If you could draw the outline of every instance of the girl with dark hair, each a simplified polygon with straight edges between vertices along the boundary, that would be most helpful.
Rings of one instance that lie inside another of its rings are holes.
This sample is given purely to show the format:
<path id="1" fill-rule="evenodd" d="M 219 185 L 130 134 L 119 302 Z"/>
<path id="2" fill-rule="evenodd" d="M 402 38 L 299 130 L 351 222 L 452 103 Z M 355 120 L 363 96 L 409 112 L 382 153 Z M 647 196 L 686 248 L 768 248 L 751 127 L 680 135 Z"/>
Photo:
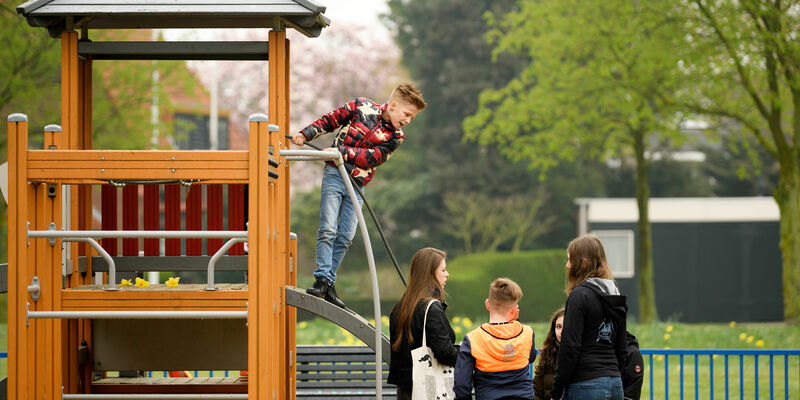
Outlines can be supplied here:
<path id="1" fill-rule="evenodd" d="M 411 350 L 421 346 L 423 325 L 425 328 L 427 346 L 431 348 L 438 362 L 450 366 L 454 366 L 458 355 L 458 347 L 454 346 L 455 334 L 447 319 L 444 287 L 449 274 L 446 269 L 446 252 L 433 248 L 422 248 L 412 258 L 408 283 L 405 291 L 390 313 L 390 341 L 392 348 L 388 383 L 397 385 L 397 400 L 411 399 L 412 387 L 412 369 Z M 425 312 L 428 302 L 433 299 L 439 300 L 432 303 L 425 319 Z"/>
<path id="2" fill-rule="evenodd" d="M 597 399 L 624 400 L 620 369 L 626 355 L 626 297 L 620 294 L 608 265 L 602 244 L 596 236 L 585 235 L 571 241 L 567 250 L 568 283 L 566 291 L 568 295 L 565 308 L 564 325 L 557 361 L 556 373 L 551 393 L 552 399 Z"/>
<path id="3" fill-rule="evenodd" d="M 564 314 L 564 308 L 562 307 L 555 312 L 552 317 L 549 331 L 543 343 L 538 363 L 535 369 L 534 374 L 533 381 L 535 400 L 550 400 L 550 392 L 554 382 L 558 354 L 563 326 Z"/>

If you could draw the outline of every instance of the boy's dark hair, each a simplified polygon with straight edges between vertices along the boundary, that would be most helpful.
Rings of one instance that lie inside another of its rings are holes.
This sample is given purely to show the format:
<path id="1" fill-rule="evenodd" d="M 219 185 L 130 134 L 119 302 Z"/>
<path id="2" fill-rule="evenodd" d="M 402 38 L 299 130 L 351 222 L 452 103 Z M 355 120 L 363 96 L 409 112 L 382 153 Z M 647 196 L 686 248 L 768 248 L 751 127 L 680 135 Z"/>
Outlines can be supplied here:
<path id="1" fill-rule="evenodd" d="M 422 97 L 421 92 L 410 81 L 399 85 L 394 89 L 390 97 L 390 101 L 401 101 L 415 106 L 420 111 L 426 107 L 426 104 Z"/>

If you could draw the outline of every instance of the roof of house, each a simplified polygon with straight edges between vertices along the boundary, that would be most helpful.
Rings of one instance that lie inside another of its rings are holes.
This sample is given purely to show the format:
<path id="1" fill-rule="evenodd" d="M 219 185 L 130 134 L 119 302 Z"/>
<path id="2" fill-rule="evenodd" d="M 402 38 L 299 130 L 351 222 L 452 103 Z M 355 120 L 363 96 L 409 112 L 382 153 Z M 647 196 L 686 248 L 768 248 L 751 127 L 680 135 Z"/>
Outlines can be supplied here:
<path id="1" fill-rule="evenodd" d="M 772 197 L 757 197 L 657 198 L 651 198 L 649 202 L 650 223 L 730 222 L 780 221 L 780 212 L 777 204 Z M 634 223 L 638 221 L 638 211 L 636 198 L 579 198 L 574 201 L 581 207 L 587 207 L 587 223 Z"/>
<path id="2" fill-rule="evenodd" d="M 309 37 L 316 37 L 331 21 L 323 15 L 327 8 L 310 0 L 233 0 L 222 2 L 214 0 L 30 0 L 16 8 L 19 13 L 26 17 L 30 26 L 47 28 L 51 36 L 56 37 L 63 31 L 82 29 L 157 29 L 180 28 L 275 28 L 285 26 L 294 28 Z"/>

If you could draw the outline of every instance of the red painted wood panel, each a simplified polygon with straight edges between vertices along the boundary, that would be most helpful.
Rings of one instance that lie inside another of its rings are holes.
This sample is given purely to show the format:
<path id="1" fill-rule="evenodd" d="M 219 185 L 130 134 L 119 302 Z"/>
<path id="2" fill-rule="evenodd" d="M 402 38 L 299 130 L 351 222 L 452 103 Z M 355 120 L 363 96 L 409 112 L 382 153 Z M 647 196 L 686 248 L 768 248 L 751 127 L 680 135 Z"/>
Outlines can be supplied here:
<path id="1" fill-rule="evenodd" d="M 244 184 L 234 184 L 232 185 L 228 185 L 228 230 L 235 231 L 244 230 L 244 201 L 247 201 L 244 197 Z M 244 251 L 243 244 L 239 243 L 231 247 L 228 254 L 233 255 L 244 255 Z"/>
<path id="2" fill-rule="evenodd" d="M 202 191 L 203 185 L 194 184 L 189 189 L 186 199 L 186 231 L 202 231 Z M 186 255 L 202 255 L 202 239 L 186 239 Z"/>
<path id="3" fill-rule="evenodd" d="M 160 230 L 159 185 L 144 185 L 144 230 Z M 144 255 L 149 256 L 158 256 L 160 252 L 159 249 L 159 238 L 146 238 L 144 241 Z"/>
<path id="4" fill-rule="evenodd" d="M 181 230 L 181 217 L 180 186 L 176 184 L 165 185 L 165 230 Z M 165 239 L 165 254 L 169 256 L 181 255 L 181 239 Z"/>
<path id="5" fill-rule="evenodd" d="M 211 231 L 219 230 L 223 230 L 223 190 L 222 185 L 216 184 L 206 185 L 207 224 L 207 229 Z M 207 239 L 207 255 L 213 255 L 223 245 L 223 239 Z"/>
<path id="6" fill-rule="evenodd" d="M 130 231 L 139 230 L 139 218 L 138 195 L 139 185 L 129 185 L 123 186 L 123 217 L 123 230 Z M 123 256 L 138 256 L 139 252 L 139 238 L 131 238 L 129 239 L 123 239 Z"/>
<path id="7" fill-rule="evenodd" d="M 117 195 L 118 191 L 116 187 L 109 185 L 103 185 L 101 188 L 101 230 L 117 230 Z M 113 238 L 101 239 L 102 246 L 110 255 L 115 256 L 117 255 L 117 239 Z"/>

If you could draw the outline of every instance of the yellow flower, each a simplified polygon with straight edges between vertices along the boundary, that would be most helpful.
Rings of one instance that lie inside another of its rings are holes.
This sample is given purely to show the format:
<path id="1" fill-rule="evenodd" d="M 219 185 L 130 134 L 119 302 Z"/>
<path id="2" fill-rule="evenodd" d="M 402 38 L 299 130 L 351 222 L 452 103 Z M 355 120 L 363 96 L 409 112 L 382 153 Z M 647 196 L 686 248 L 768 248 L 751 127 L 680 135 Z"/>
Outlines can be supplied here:
<path id="1" fill-rule="evenodd" d="M 306 321 L 302 321 L 298 324 L 298 328 L 300 329 L 304 329 L 307 328 L 308 324 Z"/>
<path id="2" fill-rule="evenodd" d="M 124 287 L 128 286 L 132 286 L 132 284 L 130 280 L 126 279 L 122 279 L 120 283 L 120 286 Z"/>
<path id="3" fill-rule="evenodd" d="M 729 327 L 733 328 L 734 327 L 736 326 L 736 322 L 734 321 L 730 321 L 729 323 Z"/>
<path id="4" fill-rule="evenodd" d="M 717 359 L 719 355 L 715 354 L 711 356 L 713 357 L 712 358 L 716 360 Z"/>
<path id="5" fill-rule="evenodd" d="M 179 283 L 180 277 L 169 277 L 167 281 L 165 282 L 166 286 L 171 287 L 177 287 Z"/>
<path id="6" fill-rule="evenodd" d="M 327 344 L 332 345 L 336 343 L 335 339 L 331 338 L 330 337 L 327 341 Z"/>
<path id="7" fill-rule="evenodd" d="M 457 317 L 453 317 L 452 322 L 454 324 L 456 324 L 460 323 L 461 319 L 460 317 L 456 316 Z"/>
<path id="8" fill-rule="evenodd" d="M 384 326 L 388 326 L 390 324 L 390 320 L 389 317 L 384 315 L 384 316 L 381 317 L 381 321 Z"/>
<path id="9" fill-rule="evenodd" d="M 149 287 L 150 283 L 148 281 L 138 277 L 136 277 L 135 280 L 135 286 L 138 287 Z"/>
<path id="10" fill-rule="evenodd" d="M 672 325 L 668 325 L 665 330 L 666 330 L 667 333 L 671 333 L 674 329 L 674 326 Z"/>
<path id="11" fill-rule="evenodd" d="M 756 347 L 764 347 L 765 343 L 763 339 L 760 339 L 755 343 Z"/>
<path id="12" fill-rule="evenodd" d="M 664 356 L 663 355 L 659 355 L 658 357 L 657 355 L 657 359 L 658 361 L 662 361 L 664 360 Z"/>
<path id="13" fill-rule="evenodd" d="M 375 324 L 375 320 L 376 319 L 372 318 L 369 320 L 370 324 L 374 326 Z"/>
<path id="14" fill-rule="evenodd" d="M 668 349 L 667 350 L 672 348 L 669 346 L 665 346 L 664 349 Z"/>
<path id="15" fill-rule="evenodd" d="M 453 329 L 456 334 L 460 334 L 463 331 L 461 327 L 459 326 L 455 326 Z"/>
<path id="16" fill-rule="evenodd" d="M 747 336 L 747 334 L 745 333 L 740 333 L 738 337 L 740 341 L 742 341 L 746 340 Z"/>
<path id="17" fill-rule="evenodd" d="M 466 317 L 464 317 L 462 322 L 465 327 L 470 327 L 474 324 L 473 323 L 470 318 Z"/>
<path id="18" fill-rule="evenodd" d="M 665 340 L 669 340 L 671 337 L 672 336 L 668 333 L 667 333 L 663 335 L 663 339 Z"/>
<path id="19" fill-rule="evenodd" d="M 748 344 L 749 343 L 752 343 L 754 339 L 754 336 L 750 335 L 751 336 L 748 336 L 746 340 Z"/>

